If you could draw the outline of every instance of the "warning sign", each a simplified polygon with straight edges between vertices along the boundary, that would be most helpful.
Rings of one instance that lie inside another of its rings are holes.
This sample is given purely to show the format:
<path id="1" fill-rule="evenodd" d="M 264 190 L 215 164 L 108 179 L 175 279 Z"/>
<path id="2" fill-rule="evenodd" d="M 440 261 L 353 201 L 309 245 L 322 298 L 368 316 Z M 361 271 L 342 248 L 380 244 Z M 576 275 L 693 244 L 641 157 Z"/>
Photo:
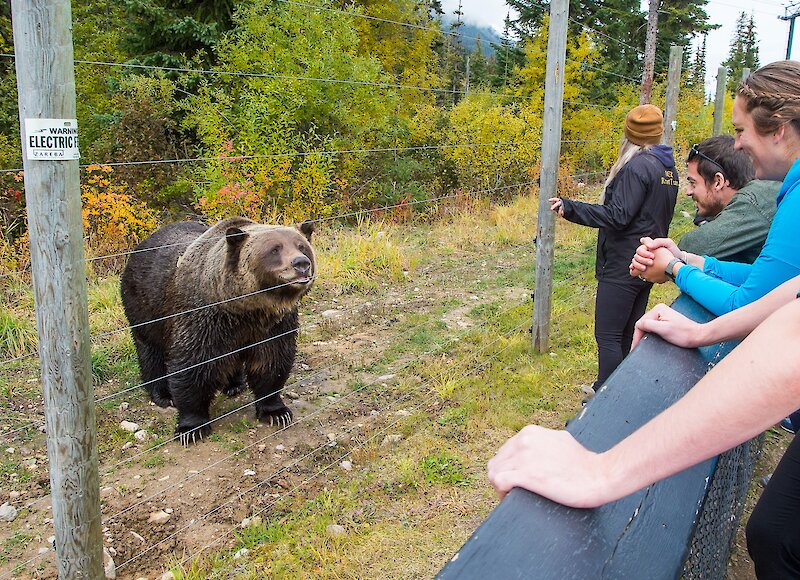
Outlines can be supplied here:
<path id="1" fill-rule="evenodd" d="M 76 160 L 80 158 L 78 146 L 78 131 L 76 119 L 35 119 L 25 118 L 25 133 L 27 156 L 27 160 Z"/>

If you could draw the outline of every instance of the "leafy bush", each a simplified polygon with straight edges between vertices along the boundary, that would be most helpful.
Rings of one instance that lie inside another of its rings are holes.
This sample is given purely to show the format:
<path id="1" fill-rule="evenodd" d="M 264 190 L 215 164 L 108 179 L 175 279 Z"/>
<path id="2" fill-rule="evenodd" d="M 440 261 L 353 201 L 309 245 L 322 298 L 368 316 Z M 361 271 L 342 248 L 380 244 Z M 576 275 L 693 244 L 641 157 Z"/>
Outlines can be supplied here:
<path id="1" fill-rule="evenodd" d="M 491 96 L 477 95 L 462 100 L 450 110 L 445 146 L 441 153 L 444 158 L 453 162 L 457 178 L 462 187 L 474 191 L 485 191 L 490 194 L 494 189 L 523 184 L 530 182 L 530 170 L 537 160 L 541 133 L 541 121 L 527 114 L 529 110 L 521 109 L 518 115 L 511 107 L 496 103 Z M 511 197 L 500 193 L 499 198 Z"/>
<path id="2" fill-rule="evenodd" d="M 86 170 L 84 181 L 81 185 L 81 193 L 83 204 L 82 215 L 85 234 L 90 254 L 108 254 L 120 252 L 130 249 L 156 228 L 157 224 L 155 212 L 130 194 L 128 185 L 124 182 L 112 183 L 111 176 L 114 170 L 109 166 L 90 165 Z"/>

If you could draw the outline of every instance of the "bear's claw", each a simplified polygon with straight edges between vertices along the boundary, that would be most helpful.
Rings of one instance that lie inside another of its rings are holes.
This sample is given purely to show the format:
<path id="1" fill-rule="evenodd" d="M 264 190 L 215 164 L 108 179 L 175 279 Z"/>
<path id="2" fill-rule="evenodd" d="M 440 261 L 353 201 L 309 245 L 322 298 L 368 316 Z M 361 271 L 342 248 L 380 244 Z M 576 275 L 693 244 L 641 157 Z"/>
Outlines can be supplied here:
<path id="1" fill-rule="evenodd" d="M 274 411 L 269 411 L 257 409 L 256 414 L 257 419 L 261 421 L 266 422 L 271 426 L 275 426 L 279 428 L 287 428 L 292 423 L 293 417 L 291 410 L 287 407 L 284 406 Z"/>
<path id="2" fill-rule="evenodd" d="M 191 444 L 197 443 L 203 440 L 203 438 L 211 433 L 211 427 L 208 425 L 202 425 L 192 428 L 187 428 L 183 430 L 179 427 L 176 431 L 182 446 L 187 447 Z"/>

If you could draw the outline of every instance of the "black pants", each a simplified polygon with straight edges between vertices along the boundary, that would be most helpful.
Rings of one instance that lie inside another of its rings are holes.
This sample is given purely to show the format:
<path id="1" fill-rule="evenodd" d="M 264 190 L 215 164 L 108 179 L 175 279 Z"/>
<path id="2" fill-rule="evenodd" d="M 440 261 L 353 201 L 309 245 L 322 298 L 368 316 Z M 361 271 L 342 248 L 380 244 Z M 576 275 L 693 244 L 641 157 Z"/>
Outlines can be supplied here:
<path id="1" fill-rule="evenodd" d="M 764 490 L 747 524 L 746 533 L 748 551 L 755 564 L 756 577 L 760 580 L 780 580 L 800 578 L 800 435 L 792 441 Z"/>
<path id="2" fill-rule="evenodd" d="M 598 284 L 595 309 L 595 337 L 598 348 L 598 376 L 594 388 L 599 388 L 630 351 L 636 321 L 645 313 L 652 284 L 645 283 L 632 279 L 630 283 L 612 282 L 600 280 Z"/>

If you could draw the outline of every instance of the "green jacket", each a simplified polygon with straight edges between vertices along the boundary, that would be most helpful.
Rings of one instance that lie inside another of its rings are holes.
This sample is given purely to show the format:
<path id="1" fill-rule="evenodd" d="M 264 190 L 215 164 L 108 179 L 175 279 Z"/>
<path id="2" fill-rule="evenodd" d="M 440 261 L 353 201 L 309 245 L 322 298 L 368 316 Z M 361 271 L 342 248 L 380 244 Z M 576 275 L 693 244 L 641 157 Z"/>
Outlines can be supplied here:
<path id="1" fill-rule="evenodd" d="M 679 248 L 693 254 L 711 256 L 720 260 L 752 264 L 761 251 L 776 210 L 776 196 L 782 182 L 761 180 L 753 180 L 748 183 L 734 195 L 729 203 L 718 216 L 684 235 L 678 243 Z"/>

